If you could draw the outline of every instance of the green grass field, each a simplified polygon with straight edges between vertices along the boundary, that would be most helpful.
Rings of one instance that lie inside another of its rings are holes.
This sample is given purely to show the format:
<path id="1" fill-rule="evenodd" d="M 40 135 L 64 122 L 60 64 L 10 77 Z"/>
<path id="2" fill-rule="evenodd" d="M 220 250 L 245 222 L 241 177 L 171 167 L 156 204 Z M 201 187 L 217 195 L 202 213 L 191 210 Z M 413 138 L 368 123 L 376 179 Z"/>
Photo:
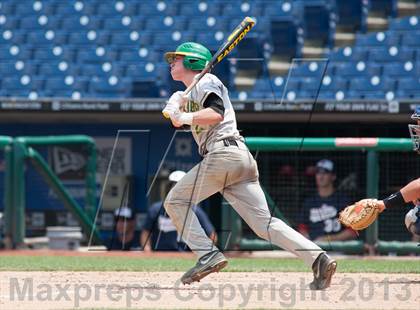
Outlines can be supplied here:
<path id="1" fill-rule="evenodd" d="M 195 264 L 195 260 L 183 258 L 145 258 L 123 257 L 82 257 L 60 256 L 0 256 L 0 271 L 184 271 Z M 222 271 L 234 272 L 309 272 L 308 268 L 304 265 L 302 261 L 297 259 L 282 258 L 278 259 L 272 258 L 230 258 L 228 267 Z M 394 273 L 420 273 L 420 264 L 418 260 L 389 260 L 343 259 L 338 261 L 338 272 L 355 272 Z"/>

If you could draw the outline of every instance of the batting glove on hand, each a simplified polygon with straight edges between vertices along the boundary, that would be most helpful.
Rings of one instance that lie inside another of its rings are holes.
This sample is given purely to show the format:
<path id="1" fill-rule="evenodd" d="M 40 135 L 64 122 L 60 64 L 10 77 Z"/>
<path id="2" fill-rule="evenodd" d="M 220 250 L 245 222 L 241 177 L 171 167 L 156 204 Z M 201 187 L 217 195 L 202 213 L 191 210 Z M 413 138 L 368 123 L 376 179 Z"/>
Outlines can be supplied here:
<path id="1" fill-rule="evenodd" d="M 182 91 L 178 91 L 174 93 L 173 93 L 169 99 L 167 103 L 173 105 L 179 108 L 182 108 L 187 101 L 188 97 L 186 96 L 184 96 L 184 92 Z"/>
<path id="2" fill-rule="evenodd" d="M 181 112 L 178 108 L 178 110 L 171 114 L 170 113 L 170 117 L 173 123 L 178 127 L 179 127 L 182 125 L 192 125 L 193 117 L 193 113 L 191 113 Z"/>

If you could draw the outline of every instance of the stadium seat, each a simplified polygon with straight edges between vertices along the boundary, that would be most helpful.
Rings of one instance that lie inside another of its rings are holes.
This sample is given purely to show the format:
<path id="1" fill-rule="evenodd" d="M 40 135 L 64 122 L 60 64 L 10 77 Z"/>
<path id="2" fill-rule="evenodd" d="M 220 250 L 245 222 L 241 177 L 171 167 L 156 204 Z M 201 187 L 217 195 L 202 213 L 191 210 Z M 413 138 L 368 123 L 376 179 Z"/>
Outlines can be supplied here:
<path id="1" fill-rule="evenodd" d="M 149 80 L 154 77 L 156 77 L 155 64 L 148 62 L 150 63 L 142 62 L 144 63 L 131 64 L 127 66 L 126 75 L 127 77 L 131 77 L 134 80 Z"/>
<path id="2" fill-rule="evenodd" d="M 411 47 L 417 47 L 417 49 L 420 45 L 420 31 L 412 32 L 414 31 L 407 31 L 409 32 L 404 33 L 402 37 L 402 46 Z"/>
<path id="3" fill-rule="evenodd" d="M 398 19 L 393 19 L 390 21 L 390 25 L 389 29 L 394 30 L 401 31 L 405 31 L 420 30 L 420 22 L 419 17 L 415 16 L 409 16 L 411 17 L 407 17 Z"/>
<path id="4" fill-rule="evenodd" d="M 370 77 L 360 77 L 356 79 L 350 79 L 350 85 L 349 89 L 353 91 L 362 91 L 366 92 L 383 91 L 389 91 L 395 89 L 395 80 L 391 78 L 385 77 L 382 78 L 378 76 L 374 76 Z"/>
<path id="5" fill-rule="evenodd" d="M 15 12 L 15 2 L 7 1 L 9 2 L 2 2 L 1 5 L 0 10 L 1 14 L 6 14 L 4 15 L 10 16 L 14 14 Z"/>
<path id="6" fill-rule="evenodd" d="M 238 6 L 239 10 L 242 14 L 244 16 L 262 16 L 264 11 L 264 2 L 262 1 L 241 1 Z M 223 10 L 223 14 L 225 13 L 224 8 Z"/>
<path id="7" fill-rule="evenodd" d="M 200 32 L 204 31 L 207 31 L 214 35 L 216 30 L 229 32 L 233 30 L 229 28 L 227 19 L 220 17 L 208 16 L 210 17 L 191 17 L 189 20 L 188 25 L 188 29 L 191 31 L 196 31 L 198 35 L 203 34 Z"/>
<path id="8" fill-rule="evenodd" d="M 169 16 L 174 16 L 178 15 L 178 10 L 179 5 L 175 2 L 169 1 L 164 2 L 144 1 L 145 2 L 140 2 L 140 5 L 138 9 L 138 15 L 149 16 L 147 17 L 154 16 L 160 16 L 164 15 Z M 179 15 L 184 15 L 181 11 Z"/>
<path id="9" fill-rule="evenodd" d="M 367 62 L 360 61 L 358 62 L 335 63 L 331 63 L 331 66 L 333 66 L 336 73 L 337 74 L 344 77 L 351 78 L 351 77 L 364 76 L 369 75 L 367 76 L 381 75 L 381 66 L 378 64 Z"/>
<path id="10" fill-rule="evenodd" d="M 302 10 L 301 3 L 293 1 L 277 1 L 273 2 L 269 1 L 270 2 L 266 2 L 264 7 L 262 16 L 280 17 L 289 16 L 293 18 L 301 18 L 302 16 Z"/>
<path id="11" fill-rule="evenodd" d="M 350 46 L 346 47 L 340 48 L 330 53 L 328 56 L 331 62 L 344 62 L 352 60 L 355 61 L 365 61 L 367 60 L 368 50 L 365 48 L 357 46 L 351 47 Z"/>
<path id="12" fill-rule="evenodd" d="M 408 61 L 408 62 L 385 63 L 383 66 L 383 75 L 385 76 L 398 77 L 398 78 L 403 77 L 412 76 L 416 74 L 416 70 L 415 66 L 413 62 Z"/>
<path id="13" fill-rule="evenodd" d="M 55 43 L 54 42 L 53 40 L 55 36 L 55 32 L 50 30 L 40 30 L 36 31 L 32 31 L 27 33 L 26 39 L 26 43 L 31 45 L 44 46 L 46 47 L 51 46 Z"/>
<path id="14" fill-rule="evenodd" d="M 107 78 L 95 79 L 90 83 L 89 88 L 90 88 L 89 92 L 99 97 L 127 97 L 131 89 L 131 81 L 124 79 L 119 79 L 114 76 Z"/>
<path id="15" fill-rule="evenodd" d="M 202 1 L 190 2 L 186 1 L 179 3 L 179 14 L 185 16 L 216 16 L 220 15 L 221 11 L 221 5 L 219 2 L 209 1 Z M 230 11 L 225 6 L 223 9 L 223 16 L 229 16 Z M 239 7 L 236 7 L 237 11 Z"/>
<path id="16" fill-rule="evenodd" d="M 319 60 L 294 60 L 291 68 L 290 76 L 295 77 L 317 77 L 321 78 L 324 72 L 329 73 L 332 69 L 331 64 L 327 62 L 327 58 L 326 60 L 321 59 Z"/>
<path id="17" fill-rule="evenodd" d="M 400 33 L 393 31 L 388 31 L 384 32 L 380 32 L 365 34 L 358 34 L 356 38 L 356 42 L 355 44 L 359 46 L 370 47 L 394 46 L 399 46 L 400 42 Z"/>
<path id="18" fill-rule="evenodd" d="M 369 60 L 376 62 L 387 62 L 408 61 L 414 61 L 414 49 L 403 47 L 399 48 L 395 46 L 386 47 L 371 49 L 369 51 Z"/>
<path id="19" fill-rule="evenodd" d="M 14 12 L 15 15 L 20 17 L 33 15 L 35 13 L 33 9 L 32 5 L 28 5 L 28 3 L 26 3 L 22 1 L 23 2 L 16 2 L 16 4 Z"/>
<path id="20" fill-rule="evenodd" d="M 401 99 L 408 99 L 419 98 L 420 96 L 420 81 L 418 75 L 417 77 L 405 78 L 400 78 L 397 84 L 397 87 L 396 98 Z"/>

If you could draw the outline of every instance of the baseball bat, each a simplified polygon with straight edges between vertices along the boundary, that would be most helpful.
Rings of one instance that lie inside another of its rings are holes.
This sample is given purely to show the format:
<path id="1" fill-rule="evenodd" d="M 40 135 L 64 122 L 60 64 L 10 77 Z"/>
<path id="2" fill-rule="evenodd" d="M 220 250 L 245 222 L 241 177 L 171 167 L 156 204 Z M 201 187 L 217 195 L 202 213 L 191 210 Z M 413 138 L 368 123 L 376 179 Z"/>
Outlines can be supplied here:
<path id="1" fill-rule="evenodd" d="M 245 17 L 241 22 L 228 37 L 222 44 L 218 50 L 200 73 L 196 75 L 193 81 L 184 92 L 183 96 L 186 96 L 205 74 L 209 72 L 229 54 L 238 44 L 252 28 L 257 23 L 254 19 L 250 17 Z M 169 119 L 169 114 L 163 112 L 164 117 Z"/>

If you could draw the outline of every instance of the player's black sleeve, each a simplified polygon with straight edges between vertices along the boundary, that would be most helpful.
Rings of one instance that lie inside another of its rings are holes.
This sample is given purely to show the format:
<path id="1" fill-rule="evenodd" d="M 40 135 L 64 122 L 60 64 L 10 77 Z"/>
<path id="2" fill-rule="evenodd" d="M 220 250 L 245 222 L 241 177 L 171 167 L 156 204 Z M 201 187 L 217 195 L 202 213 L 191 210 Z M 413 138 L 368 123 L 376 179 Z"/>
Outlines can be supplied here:
<path id="1" fill-rule="evenodd" d="M 223 104 L 223 100 L 217 95 L 214 93 L 210 93 L 207 97 L 203 104 L 203 107 L 206 108 L 210 108 L 214 110 L 214 111 L 218 113 L 222 116 L 224 116 L 224 113 L 225 109 Z"/>

